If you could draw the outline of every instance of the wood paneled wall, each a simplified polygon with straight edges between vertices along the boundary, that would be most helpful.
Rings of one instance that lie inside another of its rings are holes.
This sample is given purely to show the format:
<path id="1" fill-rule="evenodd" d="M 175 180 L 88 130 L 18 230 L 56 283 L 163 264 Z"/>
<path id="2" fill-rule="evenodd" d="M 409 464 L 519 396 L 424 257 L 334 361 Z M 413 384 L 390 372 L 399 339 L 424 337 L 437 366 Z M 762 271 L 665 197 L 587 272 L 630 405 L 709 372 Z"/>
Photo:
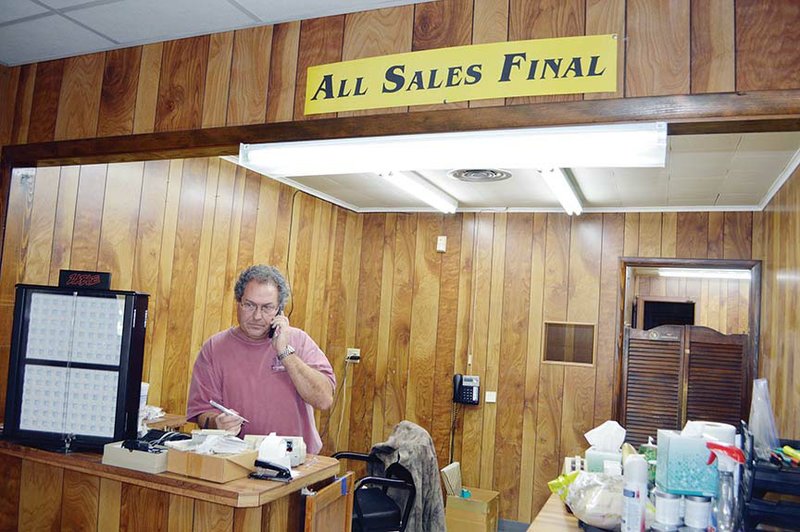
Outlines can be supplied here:
<path id="1" fill-rule="evenodd" d="M 232 322 L 231 282 L 240 267 L 260 259 L 284 267 L 297 289 L 291 320 L 309 329 L 330 354 L 341 380 L 344 370 L 340 354 L 346 345 L 361 346 L 364 361 L 354 368 L 342 435 L 336 434 L 340 411 L 332 412 L 325 443 L 365 449 L 405 416 L 432 431 L 442 459 L 449 455 L 450 377 L 455 371 L 481 374 L 484 390 L 498 390 L 498 403 L 462 411 L 455 437 L 455 457 L 463 462 L 466 483 L 502 490 L 502 517 L 528 520 L 547 497 L 545 482 L 557 474 L 562 456 L 579 451 L 584 431 L 611 415 L 615 321 L 619 255 L 750 258 L 754 232 L 766 231 L 765 257 L 796 268 L 795 247 L 780 246 L 777 228 L 793 225 L 798 198 L 784 190 L 764 218 L 738 213 L 605 214 L 570 217 L 544 214 L 468 214 L 452 216 L 388 214 L 358 216 L 261 179 L 219 160 L 201 159 L 46 169 L 15 174 L 8 203 L 0 287 L 0 376 L 6 370 L 14 282 L 50 282 L 59 267 L 110 269 L 116 286 L 150 292 L 152 318 L 147 344 L 146 372 L 154 399 L 171 411 L 183 408 L 191 364 L 202 339 Z M 611 32 L 621 33 L 618 92 L 586 99 L 800 88 L 797 42 L 800 12 L 792 0 L 764 3 L 757 0 L 590 0 L 586 2 L 443 0 L 436 2 L 222 33 L 10 68 L 0 67 L 0 145 L 302 119 L 306 67 L 331 61 L 459 44 Z M 779 316 L 781 325 L 768 323 L 770 346 L 788 348 L 765 353 L 761 362 L 768 375 L 781 375 L 775 410 L 789 412 L 800 394 L 790 369 L 797 321 L 791 297 L 797 284 L 774 265 L 764 304 L 779 305 L 764 317 Z M 597 363 L 590 368 L 539 364 L 542 320 L 598 321 Z M 432 245 L 436 234 L 448 234 L 449 252 L 437 255 Z M 454 106 L 512 105 L 527 99 L 463 102 Z M 781 420 L 797 436 L 796 421 Z M 369 112 L 416 111 L 404 108 Z"/>
<path id="2" fill-rule="evenodd" d="M 800 316 L 798 312 L 800 291 L 800 200 L 800 170 L 797 170 L 768 205 L 755 219 L 754 230 L 754 258 L 763 259 L 763 268 L 761 334 L 761 355 L 759 361 L 759 375 L 768 379 L 773 409 L 775 413 L 780 438 L 800 439 L 800 420 L 796 417 L 797 406 L 800 401 L 800 358 L 797 353 L 800 348 Z"/>
<path id="3" fill-rule="evenodd" d="M 747 334 L 749 330 L 749 314 L 750 282 L 746 280 L 666 278 L 647 275 L 636 276 L 634 283 L 634 295 L 639 296 L 660 296 L 685 298 L 695 302 L 695 324 L 712 328 L 724 334 Z"/>
<path id="4" fill-rule="evenodd" d="M 757 0 L 691 2 L 687 0 L 630 0 L 548 1 L 442 0 L 434 2 L 233 31 L 8 68 L 0 67 L 0 144 L 36 142 L 306 119 L 303 113 L 306 68 L 316 64 L 386 54 L 475 43 L 617 32 L 620 36 L 618 90 L 614 93 L 591 95 L 586 99 L 800 88 L 796 65 L 800 54 L 792 44 L 798 35 L 800 11 L 792 0 L 769 2 L 769 9 Z M 583 99 L 582 94 L 553 97 L 503 99 L 447 104 L 451 107 L 498 105 L 542 101 Z M 421 107 L 366 111 L 370 114 L 418 111 Z"/>
<path id="5" fill-rule="evenodd" d="M 342 375 L 345 346 L 354 344 L 355 308 L 361 227 L 358 215 L 310 197 L 223 160 L 212 158 L 19 170 L 14 172 L 0 284 L 0 333 L 0 375 L 7 372 L 15 283 L 57 284 L 59 268 L 111 271 L 113 288 L 150 293 L 144 380 L 150 383 L 150 401 L 172 412 L 184 412 L 191 369 L 201 343 L 210 335 L 235 323 L 233 284 L 241 269 L 256 262 L 275 264 L 284 271 L 295 288 L 288 314 L 292 322 L 306 329 L 329 355 Z M 4 403 L 6 381 L 2 379 L 0 394 Z"/>
<path id="6" fill-rule="evenodd" d="M 583 433 L 612 415 L 616 310 L 619 256 L 707 257 L 722 249 L 726 258 L 750 258 L 752 217 L 750 213 L 591 214 L 573 218 L 560 214 L 353 214 L 215 158 L 19 170 L 14 173 L 0 287 L 3 321 L 0 345 L 6 365 L 15 282 L 55 283 L 59 267 L 111 270 L 114 287 L 151 293 L 144 375 L 150 385 L 151 401 L 174 413 L 184 411 L 193 361 L 203 340 L 235 322 L 232 289 L 237 272 L 253 262 L 275 263 L 286 271 L 295 289 L 289 315 L 292 323 L 307 329 L 328 354 L 342 383 L 346 346 L 360 347 L 363 361 L 349 370 L 345 402 L 319 417 L 327 451 L 347 449 L 364 450 L 386 438 L 400 419 L 416 421 L 432 433 L 442 465 L 448 461 L 450 441 L 452 376 L 455 372 L 480 375 L 484 391 L 497 391 L 498 403 L 465 408 L 458 414 L 454 459 L 461 460 L 465 484 L 500 490 L 503 517 L 529 521 L 547 498 L 546 482 L 557 475 L 564 456 L 579 453 L 586 447 Z M 597 354 L 593 367 L 540 363 L 542 326 L 545 320 L 597 323 Z M 435 252 L 436 236 L 447 235 L 447 252 Z"/>

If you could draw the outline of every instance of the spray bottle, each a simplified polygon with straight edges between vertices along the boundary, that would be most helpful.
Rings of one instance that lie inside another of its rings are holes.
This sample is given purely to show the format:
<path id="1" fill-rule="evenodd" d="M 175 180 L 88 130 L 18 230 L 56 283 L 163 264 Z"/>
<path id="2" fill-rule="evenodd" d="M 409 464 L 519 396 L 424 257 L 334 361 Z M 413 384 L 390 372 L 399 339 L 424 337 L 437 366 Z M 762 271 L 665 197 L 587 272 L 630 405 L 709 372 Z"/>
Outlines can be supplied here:
<path id="1" fill-rule="evenodd" d="M 621 522 L 621 532 L 642 532 L 646 530 L 645 523 L 645 510 L 647 499 L 648 466 L 644 456 L 637 454 L 632 454 L 624 461 L 623 476 L 624 480 L 623 495 L 623 510 Z"/>
<path id="2" fill-rule="evenodd" d="M 712 509 L 712 527 L 718 532 L 734 532 L 736 519 L 735 508 L 734 477 L 734 472 L 738 464 L 743 464 L 745 460 L 742 450 L 735 446 L 716 442 L 707 442 L 706 446 L 711 452 L 708 462 L 709 466 L 716 459 L 718 459 L 719 480 L 717 494 Z"/>

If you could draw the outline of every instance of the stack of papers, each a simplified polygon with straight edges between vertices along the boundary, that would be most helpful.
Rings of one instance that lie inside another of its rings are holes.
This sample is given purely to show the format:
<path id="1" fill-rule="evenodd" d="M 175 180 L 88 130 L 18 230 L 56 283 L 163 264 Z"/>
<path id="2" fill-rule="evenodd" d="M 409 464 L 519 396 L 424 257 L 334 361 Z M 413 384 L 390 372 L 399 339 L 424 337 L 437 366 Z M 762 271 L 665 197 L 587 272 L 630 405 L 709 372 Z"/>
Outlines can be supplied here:
<path id="1" fill-rule="evenodd" d="M 441 469 L 441 475 L 448 495 L 460 496 L 462 487 L 461 475 L 459 462 L 453 462 Z"/>

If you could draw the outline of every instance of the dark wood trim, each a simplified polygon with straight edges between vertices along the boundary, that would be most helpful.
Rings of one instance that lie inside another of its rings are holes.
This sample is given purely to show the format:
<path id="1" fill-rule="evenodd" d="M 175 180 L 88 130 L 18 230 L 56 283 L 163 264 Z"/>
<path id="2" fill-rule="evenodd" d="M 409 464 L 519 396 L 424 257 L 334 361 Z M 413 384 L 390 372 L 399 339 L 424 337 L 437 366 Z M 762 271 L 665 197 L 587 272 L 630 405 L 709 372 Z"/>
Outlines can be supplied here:
<path id="1" fill-rule="evenodd" d="M 392 114 L 215 128 L 8 146 L 4 147 L 1 158 L 12 166 L 44 166 L 227 155 L 236 155 L 240 143 L 289 141 L 511 128 L 654 121 L 668 122 L 670 134 L 715 133 L 800 129 L 800 90 L 631 98 L 596 101 L 552 102 L 487 108 L 439 110 L 399 115 Z"/>

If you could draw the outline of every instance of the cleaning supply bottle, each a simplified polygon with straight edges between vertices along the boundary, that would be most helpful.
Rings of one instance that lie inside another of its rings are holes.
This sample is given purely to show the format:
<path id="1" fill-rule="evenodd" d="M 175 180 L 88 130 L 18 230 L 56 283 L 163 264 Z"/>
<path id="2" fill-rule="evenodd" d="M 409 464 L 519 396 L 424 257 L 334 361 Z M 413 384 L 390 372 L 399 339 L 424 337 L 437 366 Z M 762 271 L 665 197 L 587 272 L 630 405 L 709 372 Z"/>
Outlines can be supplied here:
<path id="1" fill-rule="evenodd" d="M 644 532 L 645 528 L 645 511 L 647 499 L 648 467 L 645 457 L 639 454 L 632 454 L 624 461 L 623 474 L 624 481 L 623 492 L 622 532 Z"/>
<path id="2" fill-rule="evenodd" d="M 712 507 L 712 528 L 718 532 L 734 532 L 736 518 L 735 507 L 736 497 L 734 491 L 734 472 L 738 464 L 743 464 L 745 460 L 742 450 L 735 446 L 716 442 L 707 442 L 706 446 L 711 452 L 708 462 L 709 466 L 714 460 L 718 459 L 719 480 L 717 494 Z"/>

